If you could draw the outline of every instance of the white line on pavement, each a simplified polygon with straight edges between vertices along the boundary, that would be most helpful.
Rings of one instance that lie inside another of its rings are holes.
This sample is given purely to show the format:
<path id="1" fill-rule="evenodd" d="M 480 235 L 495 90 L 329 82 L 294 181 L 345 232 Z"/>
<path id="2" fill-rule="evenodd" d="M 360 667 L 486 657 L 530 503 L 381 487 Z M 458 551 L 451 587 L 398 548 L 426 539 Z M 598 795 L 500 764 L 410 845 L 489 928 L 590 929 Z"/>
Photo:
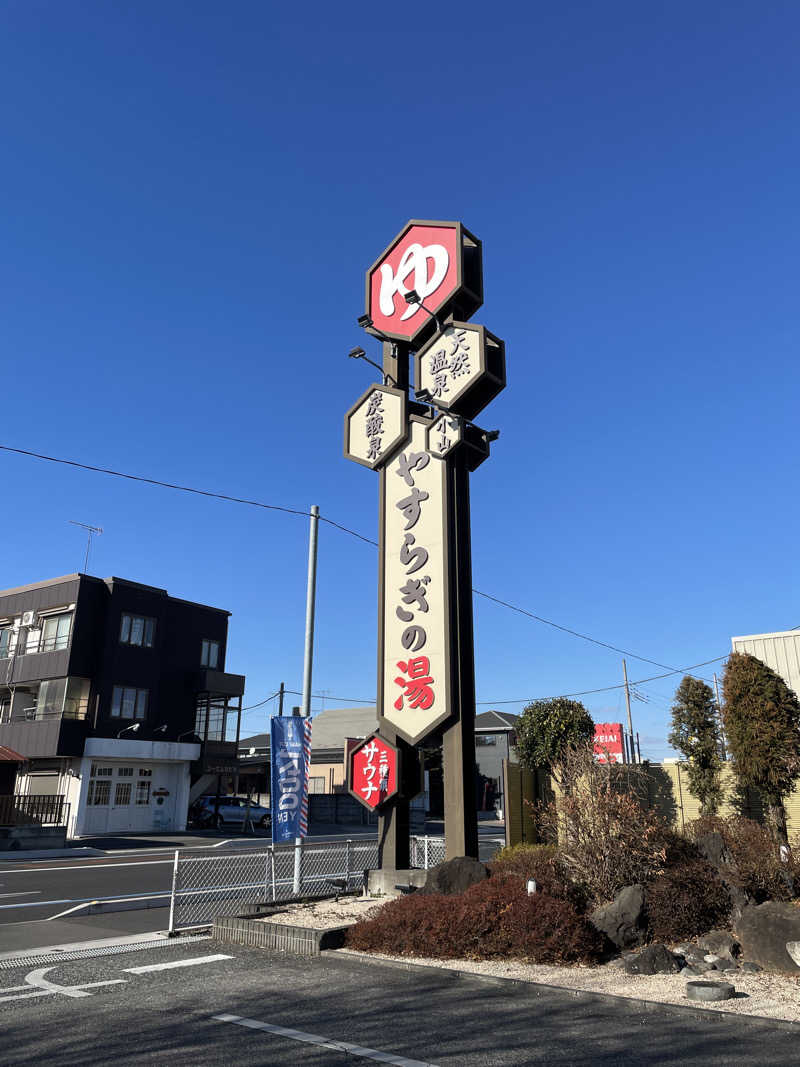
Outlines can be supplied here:
<path id="1" fill-rule="evenodd" d="M 0 893 L 0 898 L 14 897 L 18 897 L 26 895 L 40 895 L 42 891 L 19 891 L 21 892 L 4 893 Z"/>
<path id="2" fill-rule="evenodd" d="M 212 1017 L 218 1021 L 232 1023 L 251 1029 L 259 1030 L 298 1041 L 363 1058 L 404 1067 L 437 1067 L 428 1061 L 419 1061 L 344 1042 L 339 1041 L 259 1021 L 228 1014 L 220 1014 Z"/>
<path id="3" fill-rule="evenodd" d="M 7 870 L 0 870 L 0 874 L 23 873 L 31 875 L 35 874 L 77 870 L 88 870 L 105 869 L 115 867 L 130 867 L 146 865 L 157 865 L 172 864 L 175 859 L 171 859 L 115 863 L 99 863 L 95 860 L 89 860 L 84 864 L 73 866 L 62 866 L 47 868 L 30 867 Z"/>
<path id="4" fill-rule="evenodd" d="M 233 958 L 232 956 L 221 954 L 206 956 L 155 964 L 123 969 L 123 973 L 140 974 L 183 967 L 194 966 Z"/>

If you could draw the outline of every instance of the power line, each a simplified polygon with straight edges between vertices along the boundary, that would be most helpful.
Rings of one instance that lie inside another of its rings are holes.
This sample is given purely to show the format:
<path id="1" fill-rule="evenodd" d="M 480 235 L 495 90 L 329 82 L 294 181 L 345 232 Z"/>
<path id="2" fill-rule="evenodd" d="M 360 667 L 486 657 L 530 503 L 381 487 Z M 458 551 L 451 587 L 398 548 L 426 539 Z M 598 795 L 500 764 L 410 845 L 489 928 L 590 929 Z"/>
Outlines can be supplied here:
<path id="1" fill-rule="evenodd" d="M 135 475 L 111 469 L 82 463 L 0 444 L 1 450 L 79 469 L 108 475 L 133 481 L 201 496 L 304 517 L 309 517 L 310 511 L 287 507 L 239 497 L 228 494 L 181 485 L 143 476 Z M 353 530 L 321 515 L 320 519 L 335 528 L 369 544 L 378 545 L 376 542 Z"/>
<path id="2" fill-rule="evenodd" d="M 187 493 L 268 510 L 305 517 L 310 515 L 309 511 L 242 498 L 228 494 L 186 486 L 57 457 L 0 444 L 0 450 L 66 466 Z M 596 645 L 652 665 L 664 668 L 672 674 L 680 672 L 670 666 L 613 645 L 544 618 L 492 595 L 473 589 L 474 594 L 536 621 Z M 377 542 L 321 514 L 319 520 L 368 544 L 377 546 Z"/>

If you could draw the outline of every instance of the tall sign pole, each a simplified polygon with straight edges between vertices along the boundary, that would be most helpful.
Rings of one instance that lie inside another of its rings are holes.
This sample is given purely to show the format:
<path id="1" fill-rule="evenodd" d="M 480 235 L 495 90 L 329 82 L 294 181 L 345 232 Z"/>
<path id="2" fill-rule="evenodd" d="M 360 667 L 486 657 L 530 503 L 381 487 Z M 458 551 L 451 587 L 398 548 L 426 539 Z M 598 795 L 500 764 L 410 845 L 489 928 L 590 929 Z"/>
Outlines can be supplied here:
<path id="1" fill-rule="evenodd" d="M 367 333 L 383 341 L 382 384 L 372 386 L 348 412 L 345 421 L 345 456 L 379 472 L 380 496 L 378 604 L 378 732 L 357 761 L 351 760 L 350 791 L 369 808 L 378 810 L 382 868 L 397 870 L 409 867 L 409 801 L 421 788 L 420 743 L 441 743 L 443 749 L 446 857 L 478 855 L 474 733 L 475 708 L 470 525 L 469 476 L 489 455 L 489 442 L 498 435 L 481 430 L 472 420 L 506 384 L 504 343 L 483 327 L 466 321 L 483 303 L 481 243 L 458 222 L 411 221 L 367 271 L 366 314 L 358 320 Z M 379 752 L 396 770 L 397 789 L 374 792 L 374 755 Z M 350 353 L 371 361 L 361 348 Z"/>

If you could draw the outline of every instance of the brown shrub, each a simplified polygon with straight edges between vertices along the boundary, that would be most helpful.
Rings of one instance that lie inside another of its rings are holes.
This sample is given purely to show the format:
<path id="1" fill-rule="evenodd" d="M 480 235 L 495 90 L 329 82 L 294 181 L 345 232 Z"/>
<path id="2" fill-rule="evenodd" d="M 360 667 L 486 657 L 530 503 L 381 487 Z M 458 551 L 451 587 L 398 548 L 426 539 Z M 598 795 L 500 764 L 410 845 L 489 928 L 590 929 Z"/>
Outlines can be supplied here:
<path id="1" fill-rule="evenodd" d="M 552 897 L 568 900 L 580 911 L 586 910 L 586 894 L 569 876 L 562 866 L 556 846 L 537 844 L 521 844 L 505 848 L 496 854 L 490 865 L 491 874 L 495 877 L 518 877 L 526 886 L 529 879 L 534 879 L 539 889 Z"/>
<path id="2" fill-rule="evenodd" d="M 727 925 L 731 908 L 730 896 L 713 867 L 702 859 L 687 861 L 669 868 L 645 885 L 645 904 L 649 933 L 655 941 L 676 941 L 702 934 L 715 927 Z"/>
<path id="3" fill-rule="evenodd" d="M 541 892 L 529 896 L 520 878 L 494 877 L 471 887 L 462 894 L 447 896 L 413 894 L 388 902 L 377 916 L 358 923 L 347 932 L 346 945 L 355 949 L 399 955 L 412 955 L 446 959 L 455 958 L 489 959 L 494 958 L 518 958 L 540 963 L 591 962 L 600 958 L 603 950 L 603 939 L 569 901 Z"/>
<path id="4" fill-rule="evenodd" d="M 778 846 L 767 828 L 756 822 L 741 816 L 719 817 L 706 816 L 687 824 L 686 832 L 691 842 L 704 833 L 719 832 L 733 860 L 733 870 L 725 872 L 726 878 L 742 888 L 759 903 L 769 899 L 788 901 L 800 896 L 800 859 L 795 851 L 791 851 L 786 862 L 782 862 Z"/>
<path id="5" fill-rule="evenodd" d="M 574 882 L 582 887 L 591 900 L 598 903 L 611 900 L 624 886 L 649 880 L 665 868 L 670 830 L 664 821 L 646 806 L 646 793 L 640 767 L 597 763 L 590 748 L 569 752 L 560 766 L 564 788 L 551 805 L 541 812 L 538 822 L 552 840 L 558 840 L 559 865 Z"/>

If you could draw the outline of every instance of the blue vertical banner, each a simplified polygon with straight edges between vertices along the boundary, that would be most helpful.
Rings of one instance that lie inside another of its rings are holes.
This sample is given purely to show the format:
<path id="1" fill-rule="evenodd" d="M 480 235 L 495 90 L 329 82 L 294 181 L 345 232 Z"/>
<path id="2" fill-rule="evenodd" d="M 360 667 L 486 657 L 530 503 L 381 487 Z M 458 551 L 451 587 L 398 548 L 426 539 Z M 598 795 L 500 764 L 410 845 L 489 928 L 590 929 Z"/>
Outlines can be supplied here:
<path id="1" fill-rule="evenodd" d="M 271 788 L 272 840 L 274 844 L 292 842 L 297 838 L 306 836 L 308 832 L 308 783 L 310 760 L 311 720 L 294 716 L 290 717 L 271 717 Z"/>

